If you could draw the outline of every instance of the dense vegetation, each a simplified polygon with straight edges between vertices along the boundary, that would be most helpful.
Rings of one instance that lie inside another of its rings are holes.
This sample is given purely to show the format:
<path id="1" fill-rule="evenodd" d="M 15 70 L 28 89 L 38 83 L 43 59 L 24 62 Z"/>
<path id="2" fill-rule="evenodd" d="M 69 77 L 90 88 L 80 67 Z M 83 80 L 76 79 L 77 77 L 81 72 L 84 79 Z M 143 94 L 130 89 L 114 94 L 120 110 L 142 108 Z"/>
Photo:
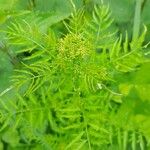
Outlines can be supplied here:
<path id="1" fill-rule="evenodd" d="M 150 16 L 149 12 L 150 4 L 150 0 L 0 0 L 0 104 L 0 150 L 87 150 L 150 150 L 150 61 L 149 57 L 150 23 Z"/>

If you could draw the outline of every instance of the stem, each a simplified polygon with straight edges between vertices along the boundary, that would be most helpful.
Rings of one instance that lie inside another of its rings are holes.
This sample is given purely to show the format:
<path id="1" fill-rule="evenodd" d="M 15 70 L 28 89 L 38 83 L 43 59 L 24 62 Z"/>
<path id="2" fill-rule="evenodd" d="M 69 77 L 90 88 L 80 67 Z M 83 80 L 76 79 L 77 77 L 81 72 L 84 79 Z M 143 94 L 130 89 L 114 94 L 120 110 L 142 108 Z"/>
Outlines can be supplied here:
<path id="1" fill-rule="evenodd" d="M 132 150 L 136 150 L 136 143 L 137 145 L 136 140 L 136 135 L 134 131 L 132 134 Z"/>
<path id="2" fill-rule="evenodd" d="M 140 29 L 140 25 L 141 13 L 141 9 L 143 0 L 136 0 L 136 5 L 134 19 L 133 32 L 133 40 L 138 38 Z"/>
<path id="3" fill-rule="evenodd" d="M 91 148 L 90 138 L 89 137 L 87 126 L 86 124 L 86 130 L 87 140 L 88 142 L 89 150 L 93 150 Z"/>
<path id="4" fill-rule="evenodd" d="M 118 144 L 119 148 L 118 146 L 119 150 L 122 149 L 122 140 L 121 131 L 122 130 L 118 129 L 118 135 L 117 133 L 118 137 L 117 135 Z"/>
<path id="5" fill-rule="evenodd" d="M 127 150 L 128 138 L 128 131 L 124 131 L 123 136 L 123 150 Z"/>
<path id="6" fill-rule="evenodd" d="M 74 11 L 75 13 L 76 11 L 76 7 L 73 1 L 74 0 L 70 0 L 70 2 Z"/>
<path id="7" fill-rule="evenodd" d="M 11 86 L 9 87 L 0 93 L 0 97 L 7 93 L 9 91 L 13 89 L 15 87 Z"/>

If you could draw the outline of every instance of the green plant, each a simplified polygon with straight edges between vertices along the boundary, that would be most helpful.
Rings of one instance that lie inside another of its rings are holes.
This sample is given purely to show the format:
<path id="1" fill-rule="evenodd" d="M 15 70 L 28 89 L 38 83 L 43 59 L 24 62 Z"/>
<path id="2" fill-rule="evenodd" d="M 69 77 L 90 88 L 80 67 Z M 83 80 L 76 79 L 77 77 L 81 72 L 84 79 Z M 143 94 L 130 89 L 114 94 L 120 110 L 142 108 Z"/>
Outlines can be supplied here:
<path id="1" fill-rule="evenodd" d="M 150 132 L 149 128 L 150 122 L 149 118 L 150 112 L 149 93 L 146 91 L 149 87 L 149 59 L 145 57 L 144 47 L 147 47 L 143 45 L 147 28 L 145 27 L 141 35 L 129 40 L 127 32 L 124 39 L 121 34 L 118 36 L 117 31 L 113 24 L 108 6 L 103 4 L 99 5 L 95 5 L 92 15 L 88 14 L 84 8 L 77 9 L 72 0 L 73 13 L 62 21 L 66 29 L 61 30 L 62 34 L 58 34 L 53 27 L 47 26 L 45 31 L 40 23 L 34 23 L 27 20 L 31 17 L 24 20 L 19 18 L 15 21 L 10 23 L 7 29 L 3 30 L 8 43 L 15 52 L 19 55 L 20 59 L 14 73 L 12 78 L 13 84 L 13 90 L 18 89 L 15 94 L 14 98 L 6 98 L 0 100 L 0 133 L 1 147 L 6 146 L 7 149 L 37 149 L 67 150 L 72 149 L 91 150 L 95 150 L 99 149 L 104 150 L 123 150 L 130 149 L 134 150 L 138 149 L 143 150 L 147 150 L 150 146 Z"/>

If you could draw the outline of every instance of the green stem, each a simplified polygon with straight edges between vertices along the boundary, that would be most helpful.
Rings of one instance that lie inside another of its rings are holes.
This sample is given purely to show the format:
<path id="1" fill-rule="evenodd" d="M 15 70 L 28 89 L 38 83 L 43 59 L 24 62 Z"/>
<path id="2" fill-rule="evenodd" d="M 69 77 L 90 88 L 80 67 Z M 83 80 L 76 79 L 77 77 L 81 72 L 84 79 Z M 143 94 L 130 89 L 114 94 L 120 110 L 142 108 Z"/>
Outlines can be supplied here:
<path id="1" fill-rule="evenodd" d="M 140 30 L 140 26 L 141 14 L 141 8 L 143 0 L 136 0 L 136 5 L 134 19 L 133 32 L 133 40 L 138 38 Z"/>
<path id="2" fill-rule="evenodd" d="M 128 138 L 128 131 L 124 131 L 123 136 L 123 150 L 127 150 Z"/>
<path id="3" fill-rule="evenodd" d="M 137 145 L 136 140 L 136 135 L 134 131 L 132 134 L 132 150 L 136 150 L 136 143 Z"/>
<path id="4" fill-rule="evenodd" d="M 117 133 L 118 137 L 117 135 L 118 144 L 119 148 L 118 146 L 119 150 L 121 150 L 123 146 L 122 145 L 122 140 L 121 131 L 122 130 L 118 129 L 118 135 Z"/>
<path id="5" fill-rule="evenodd" d="M 70 2 L 74 12 L 76 12 L 76 7 L 73 1 L 74 0 L 70 0 Z"/>

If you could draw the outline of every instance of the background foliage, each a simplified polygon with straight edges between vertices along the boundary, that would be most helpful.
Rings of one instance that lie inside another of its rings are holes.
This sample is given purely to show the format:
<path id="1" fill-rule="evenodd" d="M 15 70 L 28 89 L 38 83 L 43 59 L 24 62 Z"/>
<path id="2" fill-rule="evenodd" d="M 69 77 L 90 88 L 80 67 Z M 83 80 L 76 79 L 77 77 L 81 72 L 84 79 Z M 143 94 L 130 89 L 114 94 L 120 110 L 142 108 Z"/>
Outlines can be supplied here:
<path id="1" fill-rule="evenodd" d="M 150 4 L 150 0 L 143 0 L 140 15 L 140 33 L 137 38 L 133 38 L 134 23 L 136 0 L 32 0 L 0 0 L 0 85 L 0 149 L 14 150 L 19 149 L 39 150 L 43 149 L 48 150 L 65 150 L 69 149 L 94 150 L 100 149 L 105 150 L 146 150 L 150 149 L 150 90 L 150 64 L 149 60 L 150 18 L 149 10 Z"/>

